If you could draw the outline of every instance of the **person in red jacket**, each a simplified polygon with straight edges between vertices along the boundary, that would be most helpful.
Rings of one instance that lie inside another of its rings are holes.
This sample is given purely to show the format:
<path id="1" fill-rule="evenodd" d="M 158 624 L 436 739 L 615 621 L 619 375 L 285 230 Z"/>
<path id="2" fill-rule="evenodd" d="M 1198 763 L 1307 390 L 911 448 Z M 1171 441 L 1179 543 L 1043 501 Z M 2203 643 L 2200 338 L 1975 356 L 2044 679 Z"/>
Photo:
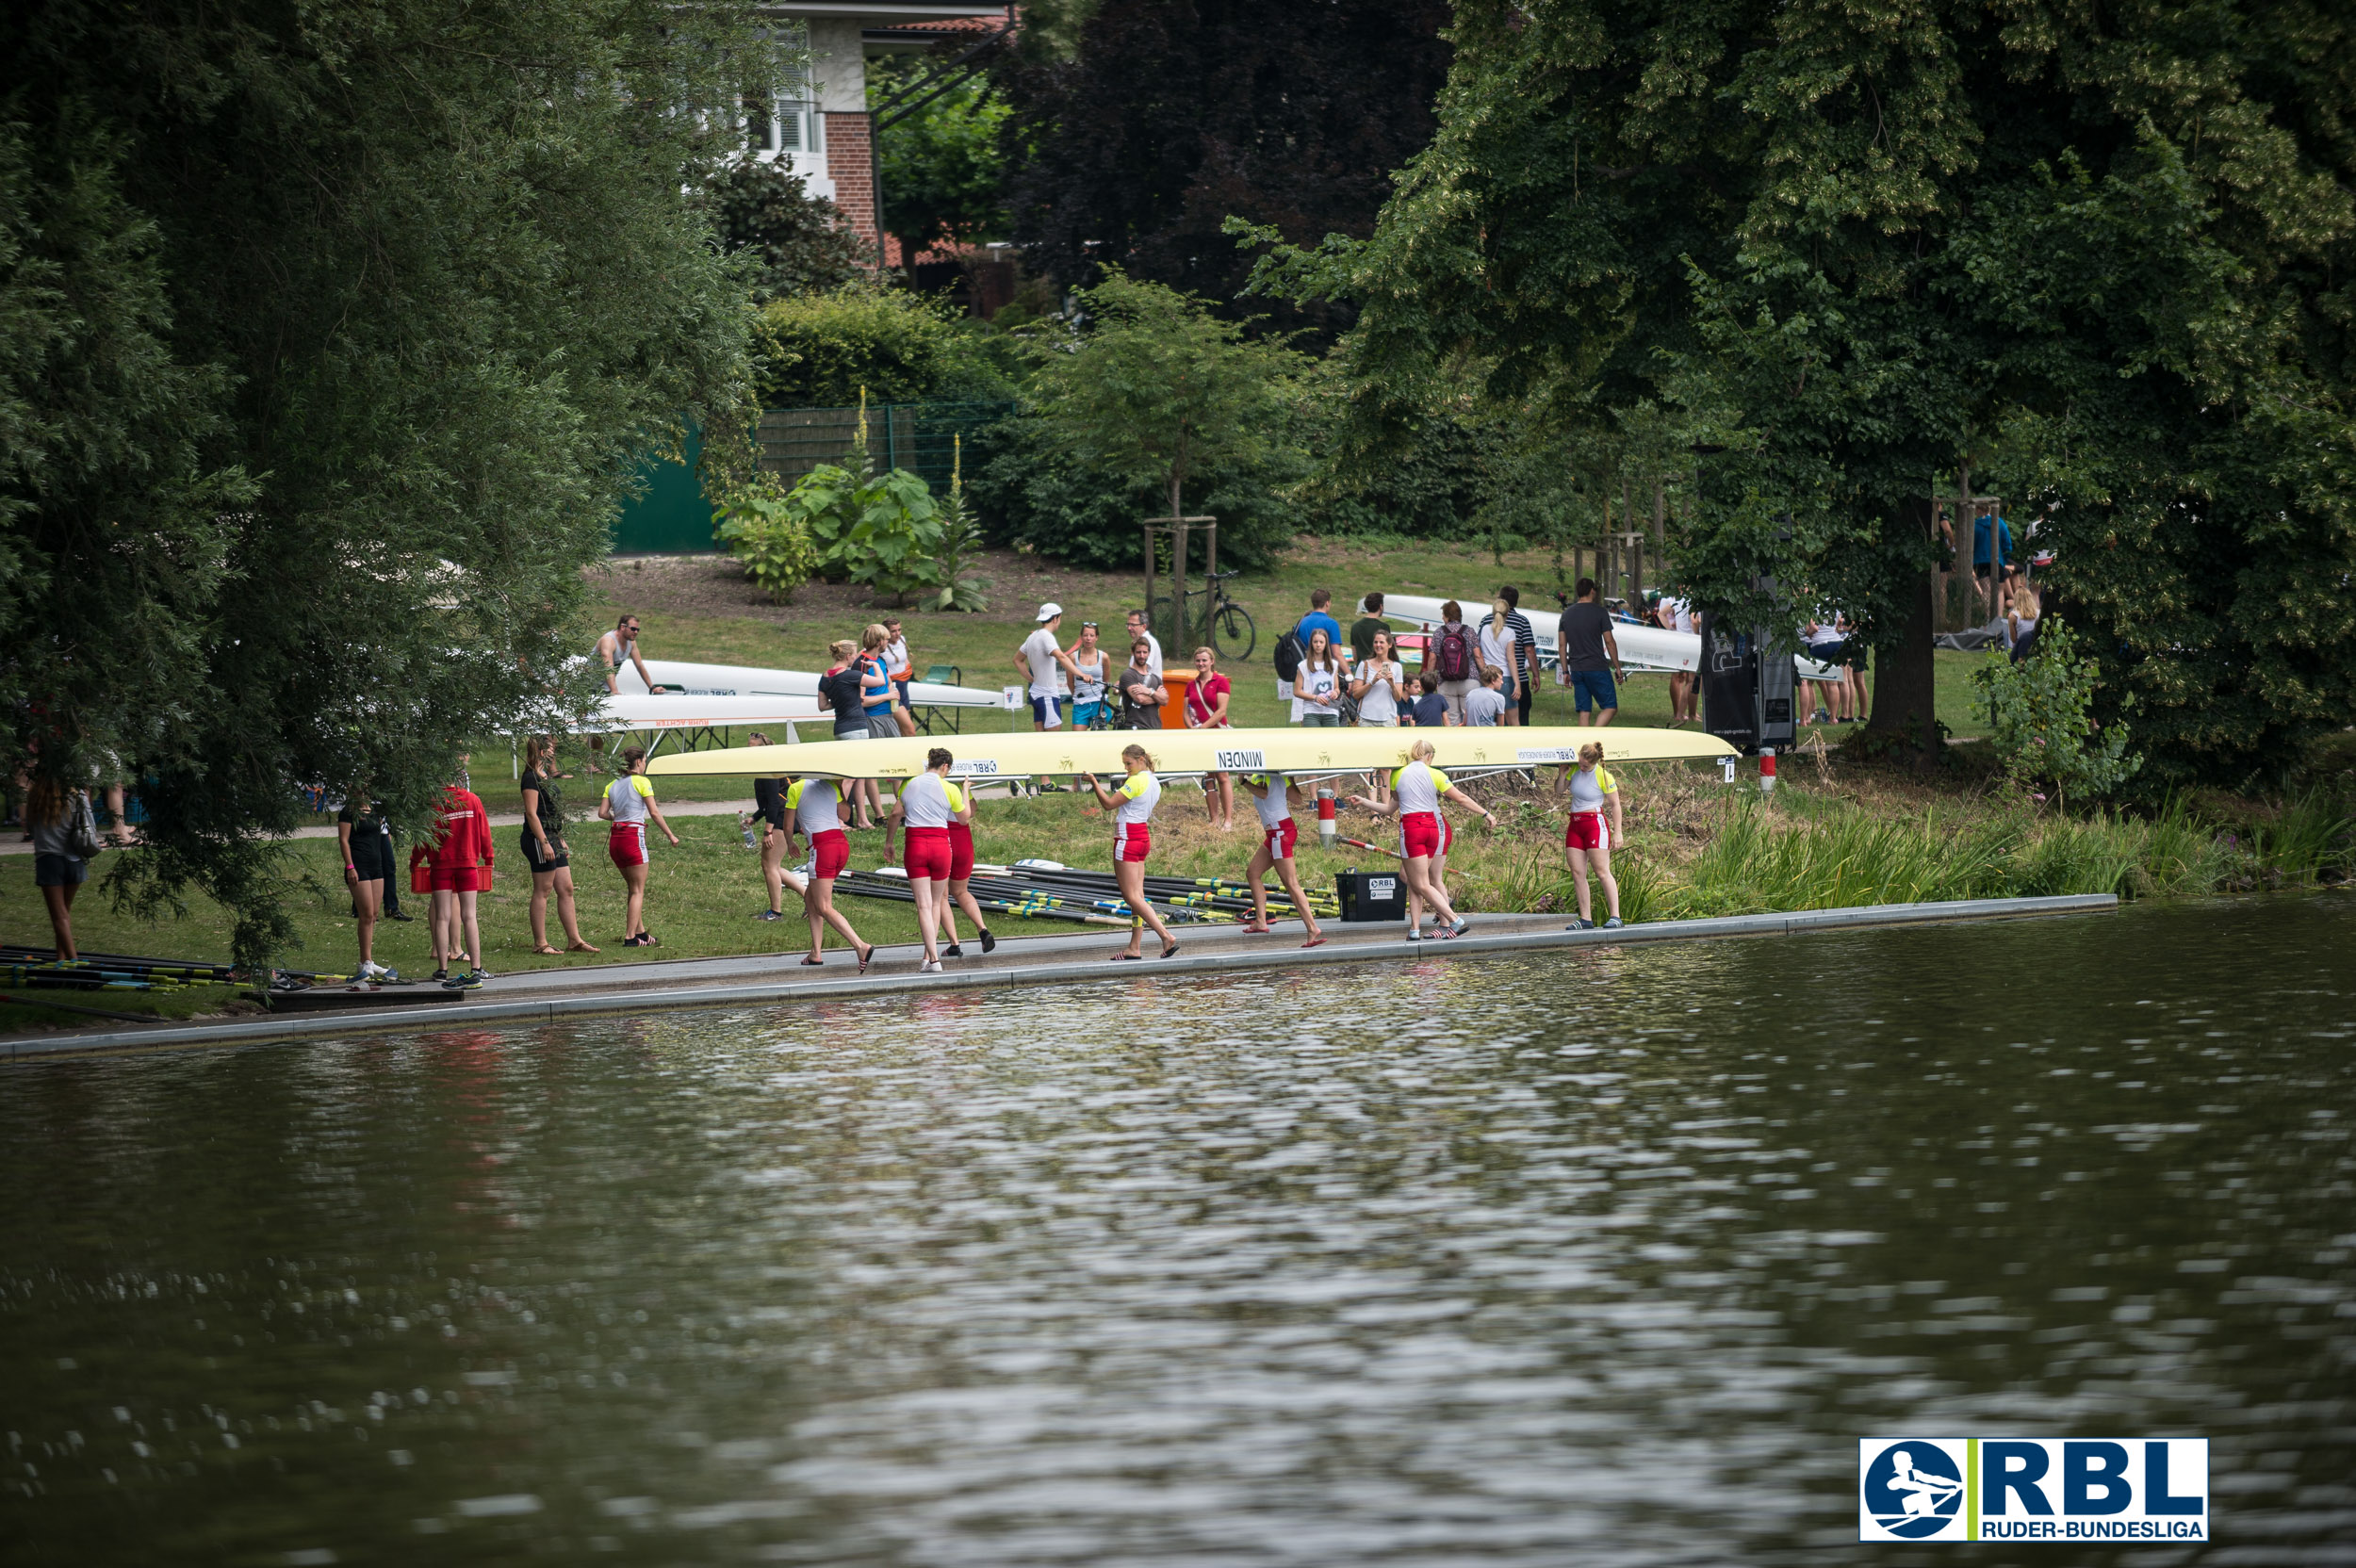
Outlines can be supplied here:
<path id="1" fill-rule="evenodd" d="M 476 985 L 490 976 L 483 965 L 476 895 L 489 884 L 495 848 L 483 801 L 461 782 L 448 786 L 437 807 L 434 838 L 429 852 L 434 909 L 434 977 L 451 985 Z M 450 960 L 470 961 L 472 969 L 453 980 L 449 972 Z"/>

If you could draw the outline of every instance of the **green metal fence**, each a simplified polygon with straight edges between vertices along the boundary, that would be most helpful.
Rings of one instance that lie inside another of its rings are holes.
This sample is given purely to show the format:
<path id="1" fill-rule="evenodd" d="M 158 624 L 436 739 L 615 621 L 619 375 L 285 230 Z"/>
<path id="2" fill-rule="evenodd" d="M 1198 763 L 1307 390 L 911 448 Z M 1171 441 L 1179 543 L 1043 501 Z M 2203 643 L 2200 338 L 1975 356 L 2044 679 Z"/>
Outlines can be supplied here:
<path id="1" fill-rule="evenodd" d="M 1011 402 L 930 402 L 903 404 L 871 404 L 866 411 L 869 450 L 877 470 L 899 467 L 924 478 L 937 494 L 945 494 L 952 469 L 956 437 L 970 440 L 974 433 L 1009 416 L 1015 407 Z M 767 409 L 761 417 L 757 433 L 761 466 L 779 475 L 790 485 L 821 464 L 848 465 L 858 434 L 859 408 Z"/>

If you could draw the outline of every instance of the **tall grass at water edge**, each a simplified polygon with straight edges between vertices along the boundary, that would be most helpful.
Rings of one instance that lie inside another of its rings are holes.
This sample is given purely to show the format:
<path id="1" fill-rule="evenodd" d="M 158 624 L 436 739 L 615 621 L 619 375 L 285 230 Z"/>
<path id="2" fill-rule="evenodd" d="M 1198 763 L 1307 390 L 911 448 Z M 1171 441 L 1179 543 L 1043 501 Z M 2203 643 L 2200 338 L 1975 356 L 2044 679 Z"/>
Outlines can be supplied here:
<path id="1" fill-rule="evenodd" d="M 1931 812 L 1921 819 L 1894 821 L 1859 814 L 1789 815 L 1754 800 L 1728 811 L 1700 853 L 1673 874 L 1638 856 L 1620 857 L 1624 908 L 1636 919 L 1691 917 L 2007 896 L 2103 893 L 2135 896 L 2204 893 L 2339 880 L 2356 869 L 2356 827 L 2343 803 L 2315 793 L 2285 804 L 2266 822 L 2232 829 L 2201 822 L 2180 799 L 2151 819 L 2116 815 L 1964 820 Z"/>

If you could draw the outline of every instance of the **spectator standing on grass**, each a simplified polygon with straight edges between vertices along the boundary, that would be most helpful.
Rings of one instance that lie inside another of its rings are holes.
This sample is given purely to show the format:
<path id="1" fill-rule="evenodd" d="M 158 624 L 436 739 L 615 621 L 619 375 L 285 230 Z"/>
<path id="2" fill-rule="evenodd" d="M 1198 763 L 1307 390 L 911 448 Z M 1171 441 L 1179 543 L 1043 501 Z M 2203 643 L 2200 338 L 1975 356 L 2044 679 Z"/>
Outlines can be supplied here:
<path id="1" fill-rule="evenodd" d="M 1509 620 L 1513 609 L 1501 593 L 1478 630 L 1483 685 L 1494 684 L 1504 703 L 1504 710 L 1491 724 L 1511 726 L 1517 721 L 1520 686 L 1520 650 Z M 1478 694 L 1467 694 L 1469 710 L 1469 698 Z"/>
<path id="2" fill-rule="evenodd" d="M 1501 669 L 1491 667 L 1484 669 L 1481 684 L 1466 696 L 1464 703 L 1467 724 L 1472 727 L 1490 727 L 1507 724 L 1512 711 L 1503 683 L 1506 677 Z"/>
<path id="3" fill-rule="evenodd" d="M 1337 727 L 1340 724 L 1339 705 L 1343 692 L 1341 665 L 1334 653 L 1336 638 L 1320 626 L 1308 629 L 1304 654 L 1293 680 L 1292 718 L 1296 725 L 1316 727 Z"/>
<path id="4" fill-rule="evenodd" d="M 1196 679 L 1188 685 L 1186 697 L 1186 719 L 1188 728 L 1224 729 L 1232 727 L 1228 713 L 1233 686 L 1226 677 L 1216 672 L 1216 652 L 1207 645 L 1195 649 Z M 1203 776 L 1207 816 L 1225 832 L 1234 829 L 1234 781 L 1226 772 L 1216 772 Z"/>
<path id="5" fill-rule="evenodd" d="M 1359 706 L 1358 726 L 1364 727 L 1395 727 L 1400 724 L 1402 709 L 1410 700 L 1402 666 L 1392 655 L 1392 633 L 1379 624 L 1371 638 L 1368 650 L 1350 673 L 1350 690 Z"/>
<path id="6" fill-rule="evenodd" d="M 1147 614 L 1142 611 L 1130 611 L 1126 618 L 1129 641 L 1132 645 L 1140 638 L 1148 645 L 1150 652 L 1149 667 L 1157 678 L 1163 675 L 1165 666 L 1163 649 L 1158 640 L 1149 629 Z"/>
<path id="7" fill-rule="evenodd" d="M 610 694 L 619 694 L 618 674 L 625 663 L 634 666 L 649 694 L 662 690 L 652 681 L 638 649 L 639 623 L 635 614 L 624 614 L 618 618 L 615 629 L 603 634 L 597 644 L 594 654 Z"/>
<path id="8" fill-rule="evenodd" d="M 1598 587 L 1593 579 L 1580 578 L 1576 584 L 1576 600 L 1561 613 L 1559 641 L 1561 667 L 1572 686 L 1578 724 L 1610 725 L 1618 707 L 1615 675 L 1620 675 L 1620 658 L 1609 611 L 1598 600 Z"/>
<path id="9" fill-rule="evenodd" d="M 2036 636 L 2040 622 L 2041 609 L 2037 592 L 2024 583 L 2014 591 L 2005 619 L 2005 639 L 2010 660 L 2016 663 L 2033 655 Z"/>
<path id="10" fill-rule="evenodd" d="M 1374 639 L 1378 634 L 1388 635 L 1388 623 L 1383 617 L 1384 595 L 1379 591 L 1364 596 L 1364 614 L 1350 628 L 1349 640 L 1353 664 L 1361 664 L 1374 656 Z"/>
<path id="11" fill-rule="evenodd" d="M 884 651 L 891 638 L 881 623 L 869 625 L 862 633 L 860 657 L 862 707 L 872 739 L 895 739 L 901 736 L 896 691 L 891 679 Z"/>
<path id="12" fill-rule="evenodd" d="M 1062 722 L 1060 704 L 1064 676 L 1069 670 L 1077 685 L 1078 676 L 1069 655 L 1060 646 L 1057 632 L 1064 612 L 1060 605 L 1050 601 L 1039 606 L 1034 630 L 1020 644 L 1015 656 L 1016 667 L 1024 675 L 1034 730 L 1043 732 L 1059 727 Z"/>
<path id="13" fill-rule="evenodd" d="M 1297 625 L 1295 632 L 1299 645 L 1305 652 L 1309 647 L 1312 633 L 1319 629 L 1326 632 L 1329 648 L 1338 648 L 1344 644 L 1342 629 L 1337 620 L 1330 612 L 1331 595 L 1327 589 L 1320 588 L 1314 591 L 1310 597 L 1311 609 Z"/>
<path id="14" fill-rule="evenodd" d="M 1446 698 L 1440 694 L 1438 676 L 1427 670 L 1419 677 L 1417 685 L 1420 692 L 1404 722 L 1416 727 L 1442 727 L 1451 726 L 1457 722 L 1450 711 Z"/>
<path id="15" fill-rule="evenodd" d="M 789 782 L 785 775 L 754 778 L 754 811 L 751 820 L 760 824 L 759 845 L 768 905 L 752 918 L 768 923 L 783 920 L 782 894 L 789 883 L 800 884 L 802 879 L 785 871 L 783 862 L 788 841 L 786 794 Z M 755 731 L 748 735 L 748 743 L 756 747 L 772 744 L 765 733 Z M 795 890 L 806 894 L 806 887 L 797 885 Z"/>
<path id="16" fill-rule="evenodd" d="M 1678 671 L 1671 673 L 1669 680 L 1673 712 L 1667 727 L 1677 727 L 1696 720 L 1697 673 Z M 1655 607 L 1655 624 L 1663 629 L 1692 634 L 1695 631 L 1689 598 L 1663 596 Z"/>
<path id="17" fill-rule="evenodd" d="M 1165 684 L 1159 671 L 1152 666 L 1152 644 L 1143 635 L 1133 641 L 1130 662 L 1120 671 L 1119 683 L 1121 698 L 1121 728 L 1140 729 L 1159 727 L 1159 711 L 1165 699 Z"/>
<path id="18" fill-rule="evenodd" d="M 646 827 L 649 821 L 663 829 L 674 849 L 681 842 L 660 812 L 650 781 L 641 772 L 646 753 L 644 747 L 634 745 L 624 748 L 619 757 L 623 773 L 608 786 L 599 806 L 598 817 L 611 823 L 609 856 L 624 879 L 626 888 L 625 936 L 622 946 L 644 948 L 660 944 L 646 928 L 644 917 L 649 865 Z"/>
<path id="19" fill-rule="evenodd" d="M 553 734 L 530 738 L 520 785 L 523 814 L 521 848 L 533 880 L 528 913 L 535 954 L 548 956 L 561 952 L 547 939 L 547 915 L 551 895 L 555 901 L 560 925 L 567 939 L 567 952 L 595 953 L 598 950 L 585 941 L 579 930 L 575 887 L 569 867 L 569 848 L 559 780 L 568 776 L 559 773 L 556 764 L 557 741 Z M 766 743 L 762 738 L 754 736 L 754 744 Z"/>
<path id="20" fill-rule="evenodd" d="M 1500 588 L 1498 595 L 1506 609 L 1506 625 L 1513 634 L 1516 690 L 1514 722 L 1526 727 L 1530 724 L 1540 662 L 1533 627 L 1527 616 L 1518 610 L 1519 596 L 1517 588 L 1508 585 Z"/>
<path id="21" fill-rule="evenodd" d="M 1809 686 L 1822 689 L 1814 713 L 1814 723 L 1848 724 L 1849 692 L 1845 677 L 1846 643 L 1830 612 L 1821 610 L 1801 627 L 1802 640 L 1811 660 L 1842 672 L 1830 681 L 1810 681 Z"/>
<path id="22" fill-rule="evenodd" d="M 395 874 L 389 825 L 381 808 L 370 800 L 364 787 L 353 787 L 337 815 L 337 835 L 357 930 L 359 959 L 357 979 L 398 979 L 394 972 L 372 961 L 373 936 L 381 916 L 384 892 Z"/>
<path id="23" fill-rule="evenodd" d="M 912 737 L 918 732 L 910 703 L 912 674 L 910 650 L 903 633 L 901 618 L 891 614 L 880 623 L 888 635 L 882 651 L 887 676 L 896 698 L 893 711 L 897 731 L 903 737 Z"/>
<path id="24" fill-rule="evenodd" d="M 1464 698 L 1480 686 L 1481 663 L 1477 635 L 1464 621 L 1460 604 L 1452 598 L 1443 603 L 1441 626 L 1428 639 L 1427 668 L 1437 677 L 1439 693 L 1447 700 L 1449 722 L 1461 726 L 1465 723 Z"/>
<path id="25" fill-rule="evenodd" d="M 1999 512 L 1984 512 L 1975 517 L 1973 524 L 1973 567 L 1976 592 L 1984 604 L 1992 604 L 1992 596 L 2001 578 L 2001 568 L 2010 564 L 2013 550 L 2013 539 L 2008 524 Z"/>
<path id="26" fill-rule="evenodd" d="M 1072 672 L 1072 723 L 1075 728 L 1089 729 L 1108 722 L 1107 692 L 1111 671 L 1107 653 L 1100 644 L 1098 622 L 1083 621 L 1075 645 L 1065 651 L 1064 664 Z"/>
<path id="27" fill-rule="evenodd" d="M 77 844 L 77 825 L 88 814 L 93 825 L 89 838 L 95 838 L 94 819 L 85 792 L 66 789 L 51 775 L 35 773 L 27 782 L 22 816 L 33 844 L 35 879 L 51 923 L 57 959 L 70 963 L 79 958 L 70 912 L 79 887 L 88 877 L 89 860 L 81 851 L 90 847 L 87 839 Z"/>
<path id="28" fill-rule="evenodd" d="M 865 672 L 858 657 L 858 645 L 849 639 L 839 639 L 828 645 L 835 663 L 820 678 L 819 707 L 833 713 L 834 740 L 844 742 L 866 741 L 873 737 L 864 708 Z M 857 830 L 871 830 L 881 812 L 879 790 L 875 779 L 853 780 L 851 800 Z"/>

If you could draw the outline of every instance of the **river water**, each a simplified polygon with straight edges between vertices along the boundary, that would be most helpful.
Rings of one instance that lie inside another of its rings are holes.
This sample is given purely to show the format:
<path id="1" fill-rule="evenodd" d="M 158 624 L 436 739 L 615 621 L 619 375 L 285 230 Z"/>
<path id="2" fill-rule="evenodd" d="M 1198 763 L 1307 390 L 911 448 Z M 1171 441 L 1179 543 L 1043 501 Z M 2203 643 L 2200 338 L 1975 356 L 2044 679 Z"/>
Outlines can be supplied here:
<path id="1" fill-rule="evenodd" d="M 2344 895 L 2134 909 L 2105 917 L 1115 985 L 52 1064 L 1 1073 L 0 1554 L 9 1564 L 571 1561 L 974 1565 L 1951 1561 L 1938 1547 L 1856 1544 L 1855 1440 L 1882 1433 L 2212 1437 L 2216 1545 L 2136 1553 L 1982 1544 L 1971 1561 L 2356 1562 L 2356 1077 L 2350 1052 L 2356 900 Z"/>

